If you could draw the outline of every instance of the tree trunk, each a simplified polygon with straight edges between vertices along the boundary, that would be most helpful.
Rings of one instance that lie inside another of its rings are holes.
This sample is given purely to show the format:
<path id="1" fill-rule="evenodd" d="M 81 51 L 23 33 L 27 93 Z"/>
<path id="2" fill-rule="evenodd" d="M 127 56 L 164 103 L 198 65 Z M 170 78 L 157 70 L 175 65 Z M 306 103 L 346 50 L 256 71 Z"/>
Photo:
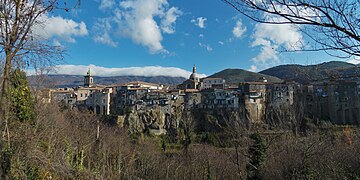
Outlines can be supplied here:
<path id="1" fill-rule="evenodd" d="M 4 122 L 6 127 L 8 122 L 9 116 L 10 107 L 9 90 L 9 76 L 11 68 L 11 62 L 12 56 L 11 58 L 10 52 L 6 52 L 6 61 L 3 74 L 2 77 L 2 85 L 0 95 L 0 157 L 1 163 L 0 176 L 2 179 L 6 177 L 6 167 L 8 162 L 4 162 L 7 160 L 4 157 L 4 148 L 2 138 L 2 133 L 4 129 Z"/>

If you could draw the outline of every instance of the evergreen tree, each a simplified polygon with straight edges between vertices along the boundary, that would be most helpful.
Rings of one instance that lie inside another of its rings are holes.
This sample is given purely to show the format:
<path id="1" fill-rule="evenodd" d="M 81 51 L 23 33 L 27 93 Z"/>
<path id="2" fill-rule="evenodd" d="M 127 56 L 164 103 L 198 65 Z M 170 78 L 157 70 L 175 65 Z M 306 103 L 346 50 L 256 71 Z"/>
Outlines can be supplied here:
<path id="1" fill-rule="evenodd" d="M 266 157 L 266 144 L 259 133 L 255 133 L 250 136 L 250 138 L 255 142 L 249 148 L 248 152 L 250 157 L 250 161 L 246 168 L 247 170 L 247 175 L 248 179 L 253 179 L 255 180 L 264 179 L 264 172 Z"/>
<path id="2" fill-rule="evenodd" d="M 33 96 L 29 87 L 29 83 L 28 83 L 25 72 L 21 71 L 18 67 L 17 69 L 13 70 L 10 76 L 11 86 L 10 90 L 11 98 L 11 110 L 14 114 L 17 119 L 22 122 L 28 121 L 32 121 L 34 119 L 35 115 L 34 107 L 35 103 L 35 100 Z"/>

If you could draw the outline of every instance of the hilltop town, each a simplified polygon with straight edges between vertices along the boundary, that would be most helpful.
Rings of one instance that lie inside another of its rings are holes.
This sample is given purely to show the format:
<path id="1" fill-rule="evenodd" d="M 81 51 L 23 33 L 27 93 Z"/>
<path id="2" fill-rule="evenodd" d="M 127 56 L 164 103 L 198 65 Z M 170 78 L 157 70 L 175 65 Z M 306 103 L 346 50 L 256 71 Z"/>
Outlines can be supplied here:
<path id="1" fill-rule="evenodd" d="M 199 110 L 209 112 L 215 111 L 232 112 L 238 112 L 238 118 L 249 124 L 270 124 L 274 122 L 290 121 L 288 123 L 295 122 L 299 119 L 307 118 L 315 120 L 324 120 L 336 124 L 358 124 L 360 117 L 360 85 L 355 82 L 342 80 L 304 84 L 297 83 L 293 81 L 285 81 L 277 83 L 271 83 L 264 77 L 252 82 L 243 82 L 236 84 L 229 84 L 223 78 L 199 77 L 195 65 L 189 78 L 179 85 L 173 86 L 137 81 L 116 85 L 104 86 L 96 84 L 94 78 L 89 70 L 84 77 L 84 85 L 74 88 L 43 89 L 43 102 L 61 102 L 72 108 L 83 110 L 88 110 L 96 114 L 115 116 L 122 126 L 130 121 L 150 121 L 147 127 L 156 133 L 166 133 L 166 123 L 180 112 L 190 112 L 194 110 Z M 141 113 L 156 112 L 157 116 L 151 115 L 147 118 Z"/>

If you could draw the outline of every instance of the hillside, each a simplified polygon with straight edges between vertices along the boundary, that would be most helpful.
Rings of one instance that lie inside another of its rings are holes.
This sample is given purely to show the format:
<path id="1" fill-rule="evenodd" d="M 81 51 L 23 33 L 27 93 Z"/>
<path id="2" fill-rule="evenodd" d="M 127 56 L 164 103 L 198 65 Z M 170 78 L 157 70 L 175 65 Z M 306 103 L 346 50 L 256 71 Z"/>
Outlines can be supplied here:
<path id="1" fill-rule="evenodd" d="M 186 78 L 180 77 L 176 77 L 156 76 L 152 77 L 138 76 L 125 76 L 103 77 L 96 77 L 98 76 L 94 77 L 94 83 L 97 84 L 103 85 L 120 84 L 129 82 L 134 81 L 141 81 L 160 84 L 173 85 L 182 83 L 185 79 Z M 45 75 L 40 77 L 38 76 L 29 76 L 28 79 L 31 85 L 35 86 L 50 87 L 71 87 L 82 86 L 84 77 L 79 75 Z"/>
<path id="2" fill-rule="evenodd" d="M 226 69 L 222 71 L 221 71 L 210 76 L 208 77 L 213 78 L 221 78 L 225 79 L 227 83 L 234 83 L 234 84 L 242 82 L 250 82 L 257 81 L 260 79 L 258 78 L 265 77 L 268 81 L 269 82 L 282 82 L 282 80 L 276 77 L 259 73 L 252 72 L 240 69 Z"/>
<path id="3" fill-rule="evenodd" d="M 337 61 L 330 61 L 332 62 L 321 63 L 321 64 L 305 66 L 301 65 L 282 65 L 270 68 L 260 72 L 260 73 L 265 74 L 277 77 L 286 80 L 291 80 L 302 83 L 308 83 L 316 81 L 327 81 L 331 79 L 341 79 L 354 80 L 358 81 L 360 80 L 358 76 L 360 75 L 360 71 L 357 66 L 349 63 Z"/>

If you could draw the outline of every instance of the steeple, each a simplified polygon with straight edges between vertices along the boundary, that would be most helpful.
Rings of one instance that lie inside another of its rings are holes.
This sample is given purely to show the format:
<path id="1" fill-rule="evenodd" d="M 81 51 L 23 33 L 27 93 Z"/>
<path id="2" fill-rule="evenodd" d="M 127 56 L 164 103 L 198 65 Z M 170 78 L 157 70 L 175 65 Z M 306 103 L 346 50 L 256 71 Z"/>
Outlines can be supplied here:
<path id="1" fill-rule="evenodd" d="M 93 78 L 91 75 L 90 67 L 87 72 L 87 74 L 88 75 L 84 76 L 84 87 L 91 87 L 93 84 Z"/>
<path id="2" fill-rule="evenodd" d="M 194 64 L 193 69 L 193 73 L 196 73 L 196 66 Z"/>

